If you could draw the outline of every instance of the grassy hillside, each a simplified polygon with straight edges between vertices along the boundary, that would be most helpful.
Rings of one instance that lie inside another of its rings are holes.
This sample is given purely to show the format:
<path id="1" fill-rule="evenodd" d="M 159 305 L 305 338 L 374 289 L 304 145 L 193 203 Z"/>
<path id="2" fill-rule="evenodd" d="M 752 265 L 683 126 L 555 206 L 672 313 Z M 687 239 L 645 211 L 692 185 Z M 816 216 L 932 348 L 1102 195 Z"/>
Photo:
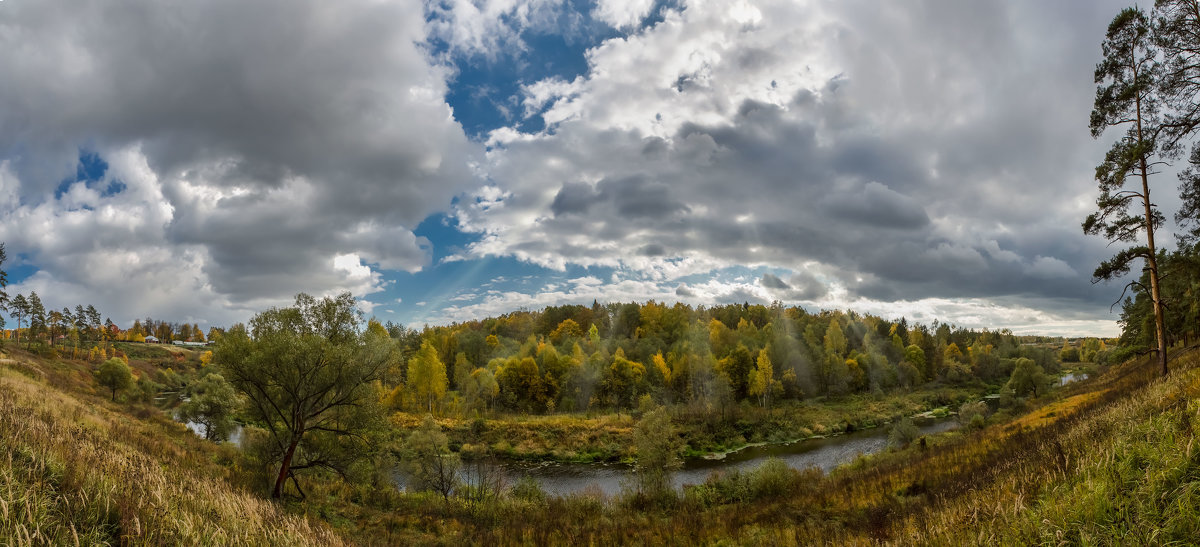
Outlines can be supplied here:
<path id="1" fill-rule="evenodd" d="M 115 406 L 100 397 L 86 395 L 90 373 L 81 367 L 41 361 L 24 354 L 14 359 L 6 357 L 0 367 L 0 543 L 17 545 L 76 544 L 336 545 L 343 542 L 324 525 L 284 513 L 275 505 L 229 486 L 226 469 L 215 462 L 233 457 L 200 440 L 152 409 Z M 49 378 L 81 388 L 77 391 L 67 391 L 50 385 Z"/>

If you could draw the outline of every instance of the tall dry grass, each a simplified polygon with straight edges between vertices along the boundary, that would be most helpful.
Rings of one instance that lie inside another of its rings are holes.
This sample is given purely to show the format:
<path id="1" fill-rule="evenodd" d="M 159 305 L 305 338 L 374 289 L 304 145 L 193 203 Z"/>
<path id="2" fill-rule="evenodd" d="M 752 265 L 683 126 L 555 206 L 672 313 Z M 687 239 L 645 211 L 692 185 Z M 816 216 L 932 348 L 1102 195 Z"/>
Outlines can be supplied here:
<path id="1" fill-rule="evenodd" d="M 174 423 L 138 419 L 84 398 L 77 398 L 6 367 L 0 367 L 0 545 L 103 545 L 107 544 L 158 545 L 338 545 L 344 543 L 325 526 L 286 513 L 271 503 L 231 487 L 210 459 L 214 451 L 193 443 Z"/>

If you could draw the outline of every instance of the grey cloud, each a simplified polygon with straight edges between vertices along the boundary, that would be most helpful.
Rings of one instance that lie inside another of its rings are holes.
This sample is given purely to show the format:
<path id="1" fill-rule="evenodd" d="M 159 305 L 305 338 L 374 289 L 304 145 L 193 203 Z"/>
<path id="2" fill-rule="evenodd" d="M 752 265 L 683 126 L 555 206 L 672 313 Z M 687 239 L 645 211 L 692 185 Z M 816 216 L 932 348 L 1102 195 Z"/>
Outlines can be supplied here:
<path id="1" fill-rule="evenodd" d="M 331 256 L 352 252 L 383 268 L 414 270 L 428 263 L 428 244 L 410 232 L 427 215 L 447 208 L 452 197 L 475 183 L 467 164 L 479 148 L 467 140 L 444 100 L 446 69 L 434 65 L 419 45 L 424 39 L 422 6 L 410 3 L 284 1 L 177 3 L 118 0 L 98 3 L 10 2 L 0 4 L 6 27 L 20 32 L 0 33 L 0 102 L 0 160 L 7 160 L 18 180 L 22 203 L 52 202 L 54 185 L 73 170 L 80 148 L 111 154 L 132 148 L 144 156 L 156 188 L 139 195 L 153 209 L 162 199 L 170 217 L 140 233 L 140 239 L 159 241 L 168 248 L 199 248 L 205 261 L 202 270 L 213 290 L 239 300 L 302 290 L 318 292 L 346 286 L 345 273 L 330 269 Z M 20 252 L 44 251 L 30 245 Z"/>
<path id="2" fill-rule="evenodd" d="M 697 296 L 695 292 L 687 286 L 682 284 L 676 288 L 675 292 L 676 296 L 683 298 L 693 298 Z"/>
<path id="3" fill-rule="evenodd" d="M 1080 11 L 1034 2 L 952 7 L 934 3 L 902 7 L 854 1 L 831 6 L 832 27 L 813 36 L 838 69 L 838 76 L 794 94 L 780 105 L 753 99 L 737 102 L 725 122 L 685 120 L 667 137 L 602 127 L 583 117 L 558 123 L 553 136 L 507 144 L 491 176 L 517 194 L 535 196 L 547 186 L 561 188 L 551 204 L 530 198 L 517 209 L 551 207 L 554 217 L 541 215 L 535 224 L 520 225 L 515 216 L 498 216 L 510 244 L 531 261 L 559 258 L 586 265 L 625 258 L 612 249 L 664 249 L 666 257 L 700 255 L 724 264 L 763 265 L 797 270 L 810 260 L 845 274 L 838 282 L 855 295 L 890 301 L 933 297 L 1056 297 L 1106 307 L 1105 291 L 1088 283 L 1085 273 L 1106 253 L 1102 244 L 1080 235 L 1073 200 L 1095 191 L 1090 174 L 1101 149 L 1085 132 L 1093 89 L 1090 77 L 1106 22 L 1121 6 L 1099 6 Z M 749 66 L 793 69 L 755 45 L 727 44 L 722 57 L 743 71 Z M 588 193 L 561 183 L 560 169 L 542 164 L 551 156 L 600 181 Z M 800 13 L 791 4 L 764 2 L 762 26 L 785 25 Z M 817 281 L 785 284 L 810 299 L 828 295 L 826 286 Z M 720 81 L 710 88 L 689 88 L 683 95 L 708 93 L 713 104 L 722 104 Z M 588 233 L 566 246 L 548 233 Z M 620 97 L 609 96 L 600 111 L 621 109 Z M 651 111 L 664 121 L 672 118 L 668 102 Z M 737 74 L 735 70 L 713 65 L 712 74 Z M 572 99 L 582 105 L 589 99 L 586 89 Z M 637 207 L 619 207 L 617 198 Z"/>
<path id="4" fill-rule="evenodd" d="M 787 290 L 792 288 L 779 277 L 769 273 L 765 273 L 759 282 L 764 288 L 771 289 L 778 289 Z"/>

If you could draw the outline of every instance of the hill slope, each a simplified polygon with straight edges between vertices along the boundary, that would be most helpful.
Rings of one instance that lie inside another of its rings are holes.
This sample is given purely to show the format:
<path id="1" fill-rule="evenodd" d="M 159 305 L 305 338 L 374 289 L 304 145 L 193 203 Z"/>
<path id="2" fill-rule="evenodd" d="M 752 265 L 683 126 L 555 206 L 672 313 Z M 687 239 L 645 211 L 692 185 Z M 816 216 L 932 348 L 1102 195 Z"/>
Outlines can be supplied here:
<path id="1" fill-rule="evenodd" d="M 0 365 L 0 543 L 20 545 L 75 544 L 336 545 L 343 542 L 324 526 L 285 513 L 269 502 L 231 487 L 212 458 L 219 454 L 214 446 L 204 444 L 179 425 L 152 411 L 137 417 L 121 412 L 101 398 L 62 391 L 43 380 L 45 363 L 23 356 Z"/>

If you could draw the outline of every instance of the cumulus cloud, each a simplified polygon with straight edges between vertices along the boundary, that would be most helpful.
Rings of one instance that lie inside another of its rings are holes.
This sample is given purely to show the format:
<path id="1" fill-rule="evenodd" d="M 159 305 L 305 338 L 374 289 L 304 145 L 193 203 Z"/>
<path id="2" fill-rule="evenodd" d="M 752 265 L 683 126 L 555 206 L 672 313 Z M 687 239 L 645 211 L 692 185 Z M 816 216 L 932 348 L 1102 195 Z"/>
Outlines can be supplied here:
<path id="1" fill-rule="evenodd" d="M 429 242 L 411 232 L 430 213 L 447 208 L 453 196 L 476 183 L 469 165 L 475 151 L 444 100 L 449 72 L 419 45 L 426 39 L 422 7 L 409 2 L 212 2 L 189 4 L 121 0 L 101 3 L 9 2 L 0 5 L 5 27 L 19 32 L 0 32 L 0 102 L 1 218 L 0 234 L 11 252 L 41 269 L 29 283 L 81 295 L 108 290 L 98 280 L 114 274 L 132 294 L 145 294 L 163 275 L 178 280 L 168 292 L 176 305 L 140 298 L 112 299 L 112 306 L 130 312 L 178 313 L 186 301 L 228 303 L 210 311 L 214 320 L 236 317 L 245 306 L 286 301 L 299 290 L 321 294 L 350 289 L 360 296 L 380 290 L 380 270 L 418 270 L 430 262 Z M 93 153 L 111 166 L 101 181 L 81 181 L 60 189 L 60 181 L 73 179 L 81 152 Z"/>
<path id="2" fill-rule="evenodd" d="M 1117 5 L 1080 12 L 1029 1 L 985 6 L 834 4 L 764 0 L 733 3 L 691 3 L 665 12 L 662 22 L 629 35 L 611 39 L 588 51 L 588 73 L 569 81 L 559 78 L 526 85 L 527 116 L 540 116 L 547 129 L 528 134 L 510 127 L 492 133 L 485 165 L 490 177 L 507 195 L 487 210 L 464 205 L 457 212 L 461 225 L 484 236 L 465 254 L 511 256 L 556 269 L 572 264 L 644 269 L 685 256 L 696 267 L 685 275 L 734 264 L 778 268 L 811 276 L 793 285 L 776 276 L 763 277 L 754 295 L 802 301 L 865 298 L 875 301 L 1018 296 L 1066 297 L 1098 308 L 1104 294 L 1079 274 L 1105 255 L 1103 244 L 1078 234 L 1079 205 L 1094 189 L 1091 166 L 1103 148 L 1086 137 L 1085 127 L 1092 96 L 1090 72 L 1099 54 L 1098 40 Z M 813 263 L 828 274 L 821 281 L 807 273 Z M 680 299 L 697 286 L 673 284 Z"/>

